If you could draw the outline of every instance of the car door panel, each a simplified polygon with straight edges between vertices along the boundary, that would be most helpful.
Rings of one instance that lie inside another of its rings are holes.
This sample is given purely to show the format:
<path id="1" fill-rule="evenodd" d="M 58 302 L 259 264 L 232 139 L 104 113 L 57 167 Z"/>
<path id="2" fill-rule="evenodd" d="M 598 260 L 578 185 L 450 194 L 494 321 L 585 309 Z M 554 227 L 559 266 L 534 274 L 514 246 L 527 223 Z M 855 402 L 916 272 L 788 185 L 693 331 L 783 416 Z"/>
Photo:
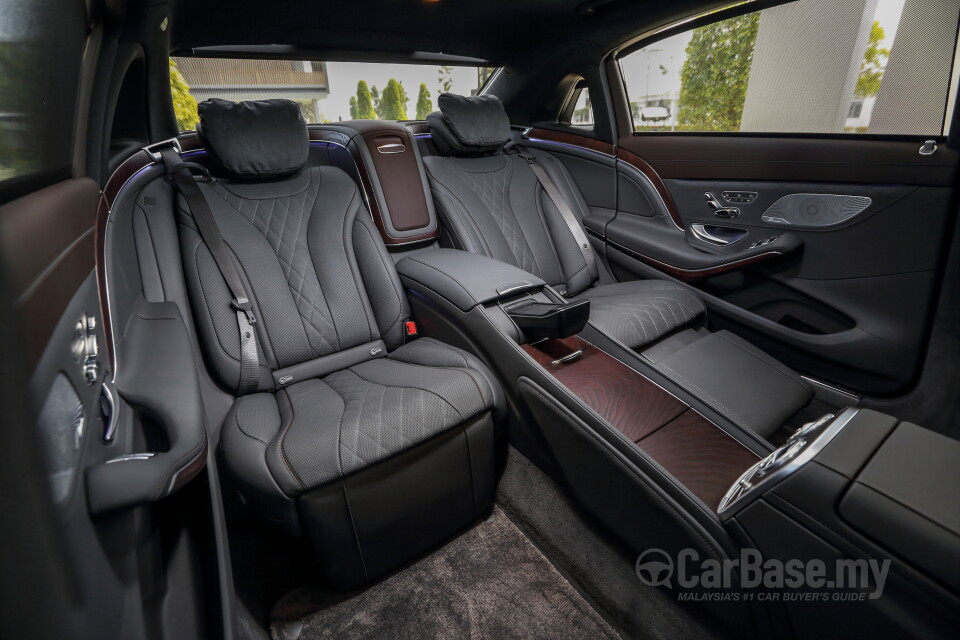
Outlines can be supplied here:
<path id="1" fill-rule="evenodd" d="M 745 134 L 639 133 L 622 137 L 619 141 L 618 154 L 632 153 L 650 165 L 662 179 L 768 180 L 773 181 L 839 182 L 889 184 L 907 184 L 917 186 L 952 186 L 960 151 L 940 143 L 935 153 L 926 156 L 918 153 L 923 140 L 853 136 L 843 139 L 835 137 L 795 137 L 773 134 Z"/>
<path id="2" fill-rule="evenodd" d="M 128 357 L 121 387 L 112 387 L 113 371 L 96 269 L 97 210 L 103 202 L 98 185 L 86 177 L 52 184 L 0 207 L 0 247 L 16 316 L 22 336 L 23 369 L 35 418 L 33 425 L 40 457 L 38 470 L 56 528 L 55 554 L 69 586 L 69 599 L 56 605 L 56 612 L 75 638 L 147 638 L 149 628 L 171 629 L 170 621 L 157 622 L 163 612 L 167 580 L 179 564 L 188 568 L 175 579 L 180 587 L 205 578 L 197 573 L 202 516 L 183 519 L 184 500 L 155 501 L 181 489 L 202 470 L 206 459 L 204 418 L 195 385 L 194 359 L 185 331 L 178 350 L 174 340 L 151 328 L 139 342 L 156 350 L 138 363 Z M 131 392 L 131 384 L 138 381 L 142 396 L 181 398 L 176 415 L 165 416 Z M 161 474 L 155 485 L 145 486 L 151 470 L 173 456 L 184 463 L 174 465 L 176 474 Z M 206 483 L 190 483 L 191 501 L 203 500 Z M 124 329 L 127 338 L 136 322 L 146 323 L 151 309 L 141 307 L 137 319 Z M 202 611 L 184 606 L 176 616 L 203 618 Z M 177 356 L 188 365 L 177 370 L 163 362 Z M 198 397 L 192 398 L 166 380 L 184 385 Z M 137 344 L 130 340 L 122 346 L 129 353 Z M 196 607 L 203 604 L 202 599 L 183 603 Z M 192 421 L 183 420 L 184 410 L 189 410 Z M 186 428 L 194 438 L 180 437 Z M 205 628 L 202 620 L 194 631 Z"/>
<path id="3" fill-rule="evenodd" d="M 550 151 L 563 161 L 585 195 L 592 213 L 584 222 L 596 244 L 602 239 L 609 265 L 617 278 L 672 277 L 697 287 L 710 308 L 714 325 L 736 330 L 799 371 L 858 393 L 882 395 L 900 392 L 918 376 L 937 291 L 938 272 L 943 256 L 943 241 L 950 226 L 951 182 L 957 155 L 942 145 L 931 157 L 918 154 L 919 143 L 896 140 L 839 140 L 730 136 L 632 136 L 623 140 L 613 159 L 612 149 L 588 138 L 538 127 L 529 134 L 533 145 Z M 870 198 L 869 207 L 835 225 L 816 226 L 818 216 L 806 214 L 803 225 L 770 224 L 762 215 L 781 198 L 796 194 L 822 194 Z M 703 241 L 691 232 L 695 225 L 742 233 L 742 238 L 726 247 Z M 612 164 L 616 173 L 616 205 L 612 214 L 594 216 L 594 206 L 611 183 L 607 174 Z M 707 191 L 740 212 L 736 218 L 718 218 L 704 200 Z M 753 202 L 726 202 L 723 192 L 756 192 Z"/>
<path id="4" fill-rule="evenodd" d="M 692 248 L 707 258 L 720 249 L 690 235 L 694 224 L 727 231 L 742 230 L 742 239 L 723 249 L 736 256 L 758 241 L 775 250 L 786 233 L 798 239 L 800 248 L 789 255 L 737 265 L 743 272 L 714 273 L 695 282 L 714 314 L 715 324 L 737 330 L 790 365 L 813 376 L 865 394 L 893 394 L 905 389 L 918 375 L 936 293 L 937 271 L 942 261 L 945 236 L 951 222 L 949 179 L 955 170 L 956 153 L 943 147 L 931 156 L 920 156 L 916 142 L 869 140 L 780 139 L 731 136 L 636 136 L 621 140 L 621 144 L 645 153 L 645 158 L 663 178 Z M 678 247 L 676 236 L 621 208 L 618 217 L 607 226 L 607 240 L 624 255 L 607 254 L 618 264 L 620 277 L 650 276 L 649 265 L 677 278 L 686 274 L 677 271 L 679 250 L 664 253 L 663 246 Z M 869 198 L 869 206 L 836 224 L 817 226 L 830 208 L 818 194 L 845 196 L 860 207 Z M 798 197 L 790 217 L 802 225 L 764 221 L 764 213 L 784 197 Z M 738 209 L 737 217 L 718 217 L 704 197 L 711 193 L 722 205 Z M 729 202 L 724 193 L 738 201 L 737 194 L 757 194 L 752 201 Z"/>

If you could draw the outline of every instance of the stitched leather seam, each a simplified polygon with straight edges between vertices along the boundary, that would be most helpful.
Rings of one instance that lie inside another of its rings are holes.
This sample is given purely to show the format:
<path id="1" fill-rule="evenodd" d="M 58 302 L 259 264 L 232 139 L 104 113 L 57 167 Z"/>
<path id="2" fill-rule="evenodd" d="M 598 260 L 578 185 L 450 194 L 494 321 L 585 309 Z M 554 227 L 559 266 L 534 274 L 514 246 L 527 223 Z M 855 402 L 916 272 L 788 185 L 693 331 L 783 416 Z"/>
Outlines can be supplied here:
<path id="1" fill-rule="evenodd" d="M 399 293 L 394 285 L 393 280 L 389 278 L 390 272 L 379 251 L 376 250 L 376 244 L 372 235 L 365 225 L 355 218 L 354 221 L 354 226 L 359 225 L 366 233 L 373 245 L 373 249 L 379 260 L 383 269 L 387 276 L 391 281 L 391 287 L 397 299 L 398 306 L 398 310 L 394 319 L 390 321 L 387 325 L 389 327 L 398 322 L 403 314 L 403 305 Z"/>
<path id="2" fill-rule="evenodd" d="M 348 371 L 362 380 L 372 385 L 380 386 L 385 388 L 402 389 L 416 389 L 436 397 L 453 410 L 462 421 L 465 419 L 458 409 L 442 396 L 435 392 L 428 389 L 410 385 L 401 386 L 395 385 L 388 385 L 365 378 L 353 369 L 347 369 L 343 371 Z M 410 365 L 413 366 L 420 366 L 418 365 Z"/>
<path id="3" fill-rule="evenodd" d="M 286 424 L 282 429 L 278 443 L 278 448 L 280 455 L 285 467 L 300 487 L 306 492 L 307 486 L 292 467 L 287 457 L 285 449 L 285 439 L 295 419 L 296 412 L 293 401 L 290 398 L 289 394 L 286 390 L 282 390 L 278 393 L 285 393 L 290 409 L 290 417 Z"/>
<path id="4" fill-rule="evenodd" d="M 701 394 L 706 399 L 712 402 L 713 406 L 721 411 L 741 427 L 749 429 L 745 421 L 734 412 L 728 408 L 713 396 L 686 378 L 674 369 L 668 365 L 660 363 L 660 368 L 673 373 L 677 380 L 681 381 Z"/>

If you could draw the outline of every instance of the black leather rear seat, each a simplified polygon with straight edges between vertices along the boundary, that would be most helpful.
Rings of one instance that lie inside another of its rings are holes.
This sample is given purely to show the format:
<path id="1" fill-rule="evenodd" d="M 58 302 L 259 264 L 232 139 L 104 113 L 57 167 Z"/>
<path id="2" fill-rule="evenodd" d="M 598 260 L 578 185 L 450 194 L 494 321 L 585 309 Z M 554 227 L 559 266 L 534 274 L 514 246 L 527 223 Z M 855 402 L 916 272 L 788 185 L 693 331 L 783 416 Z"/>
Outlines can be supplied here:
<path id="1" fill-rule="evenodd" d="M 246 500 L 268 518 L 299 521 L 312 541 L 329 581 L 347 588 L 381 575 L 466 526 L 490 505 L 494 483 L 493 414 L 503 404 L 498 384 L 484 365 L 466 352 L 426 338 L 404 344 L 403 322 L 409 318 L 408 304 L 391 261 L 355 183 L 339 168 L 305 166 L 309 141 L 296 104 L 280 100 L 254 103 L 203 102 L 200 106 L 200 132 L 218 177 L 199 184 L 252 302 L 260 376 L 254 392 L 240 396 L 240 340 L 230 292 L 182 195 L 177 204 L 185 276 L 206 361 L 218 384 L 238 395 L 221 431 L 222 453 Z M 292 373 L 275 379 L 277 369 Z"/>
<path id="2" fill-rule="evenodd" d="M 693 290 L 666 280 L 637 280 L 617 283 L 598 257 L 588 261 L 584 252 L 594 252 L 589 243 L 581 251 L 571 229 L 523 155 L 511 152 L 512 136 L 509 120 L 499 100 L 493 96 L 462 97 L 443 93 L 438 100 L 441 111 L 427 115 L 435 154 L 425 148 L 424 159 L 437 210 L 453 247 L 504 261 L 538 276 L 570 299 L 590 299 L 590 322 L 615 340 L 646 355 L 651 365 L 737 424 L 767 437 L 782 425 L 785 420 L 808 403 L 814 391 L 798 374 L 729 332 L 710 333 L 705 328 L 706 308 Z M 590 211 L 572 176 L 557 158 L 546 152 L 523 149 L 547 173 L 580 225 Z"/>

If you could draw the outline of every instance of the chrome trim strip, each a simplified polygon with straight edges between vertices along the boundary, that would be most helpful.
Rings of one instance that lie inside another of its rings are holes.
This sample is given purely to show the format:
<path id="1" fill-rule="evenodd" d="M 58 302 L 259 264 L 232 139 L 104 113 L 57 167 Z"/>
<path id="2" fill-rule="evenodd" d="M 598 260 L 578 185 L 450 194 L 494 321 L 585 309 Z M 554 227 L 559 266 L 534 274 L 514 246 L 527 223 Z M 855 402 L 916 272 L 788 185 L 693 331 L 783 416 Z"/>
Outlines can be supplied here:
<path id="1" fill-rule="evenodd" d="M 526 290 L 534 287 L 530 282 L 524 281 L 503 285 L 497 288 L 496 291 L 499 295 L 504 297 L 516 291 Z"/>
<path id="2" fill-rule="evenodd" d="M 764 476 L 737 495 L 736 491 L 744 480 L 753 478 L 756 471 L 768 458 L 765 458 L 745 471 L 731 486 L 717 511 L 719 516 L 730 517 L 747 505 L 751 503 L 810 461 L 860 412 L 859 408 L 850 407 L 843 410 L 837 415 L 821 434 L 807 444 L 796 456 L 781 467 L 774 469 L 770 475 Z M 771 454 L 771 456 L 794 443 L 789 440 L 783 446 Z"/>
<path id="3" fill-rule="evenodd" d="M 113 393 L 110 387 L 110 383 L 104 381 L 101 386 L 101 395 L 105 398 L 110 410 L 110 414 L 107 420 L 102 436 L 102 440 L 108 443 L 113 441 L 116 431 L 117 416 L 116 414 L 117 408 Z"/>
<path id="4" fill-rule="evenodd" d="M 155 456 L 155 453 L 150 452 L 148 453 L 137 453 L 120 456 L 106 461 L 105 464 L 109 464 L 113 463 L 144 460 L 148 460 Z"/>
<path id="5" fill-rule="evenodd" d="M 497 79 L 503 70 L 503 66 L 498 66 L 487 79 L 484 83 L 482 87 L 479 88 L 477 95 L 485 95 L 488 89 Z"/>
<path id="6" fill-rule="evenodd" d="M 801 378 L 812 384 L 846 396 L 859 403 L 861 397 L 854 393 L 840 388 L 805 375 L 801 374 Z"/>
<path id="7" fill-rule="evenodd" d="M 557 365 L 569 362 L 574 360 L 578 358 L 583 354 L 583 350 L 577 350 L 567 355 L 552 361 L 550 365 Z"/>
<path id="8" fill-rule="evenodd" d="M 605 153 L 596 149 L 592 149 L 584 146 L 568 143 L 558 141 L 532 137 L 528 137 L 527 133 L 533 128 L 529 128 L 520 134 L 526 141 L 551 145 L 555 145 L 569 147 L 591 153 L 596 154 L 609 159 L 616 159 L 615 155 Z"/>
<path id="9" fill-rule="evenodd" d="M 706 230 L 706 225 L 702 223 L 695 223 L 691 225 L 691 231 L 694 236 L 705 242 L 722 246 L 727 246 L 735 243 L 742 239 L 745 235 L 733 241 L 728 240 L 714 235 Z"/>
<path id="10" fill-rule="evenodd" d="M 382 154 L 391 154 L 402 153 L 406 151 L 406 145 L 399 143 L 393 143 L 389 144 L 384 144 L 377 147 L 378 152 Z M 317 142 L 325 142 L 323 141 L 314 141 Z"/>

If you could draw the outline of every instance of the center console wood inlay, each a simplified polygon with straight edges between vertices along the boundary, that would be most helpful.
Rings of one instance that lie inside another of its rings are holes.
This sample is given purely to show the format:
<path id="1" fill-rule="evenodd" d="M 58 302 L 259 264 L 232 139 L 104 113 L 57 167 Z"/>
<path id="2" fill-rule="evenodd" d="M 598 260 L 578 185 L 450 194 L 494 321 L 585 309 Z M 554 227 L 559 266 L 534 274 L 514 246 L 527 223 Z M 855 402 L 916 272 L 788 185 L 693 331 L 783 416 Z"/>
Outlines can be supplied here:
<path id="1" fill-rule="evenodd" d="M 758 456 L 693 410 L 688 410 L 678 417 L 636 443 L 659 464 L 711 508 L 716 509 L 727 490 L 742 473 L 759 460 Z"/>
<path id="2" fill-rule="evenodd" d="M 604 419 L 632 440 L 662 467 L 708 506 L 715 510 L 726 491 L 744 471 L 759 460 L 759 456 L 685 404 L 624 363 L 577 336 L 563 339 L 552 339 L 521 346 L 535 361 Z M 566 361 L 553 363 L 579 350 L 580 356 Z"/>
<path id="3" fill-rule="evenodd" d="M 618 360 L 579 337 L 574 336 L 563 339 L 546 340 L 535 345 L 522 345 L 524 350 L 566 387 L 611 424 L 634 441 L 641 439 L 684 412 L 687 406 Z M 553 361 L 577 350 L 582 350 L 582 355 L 571 361 L 554 365 Z"/>

